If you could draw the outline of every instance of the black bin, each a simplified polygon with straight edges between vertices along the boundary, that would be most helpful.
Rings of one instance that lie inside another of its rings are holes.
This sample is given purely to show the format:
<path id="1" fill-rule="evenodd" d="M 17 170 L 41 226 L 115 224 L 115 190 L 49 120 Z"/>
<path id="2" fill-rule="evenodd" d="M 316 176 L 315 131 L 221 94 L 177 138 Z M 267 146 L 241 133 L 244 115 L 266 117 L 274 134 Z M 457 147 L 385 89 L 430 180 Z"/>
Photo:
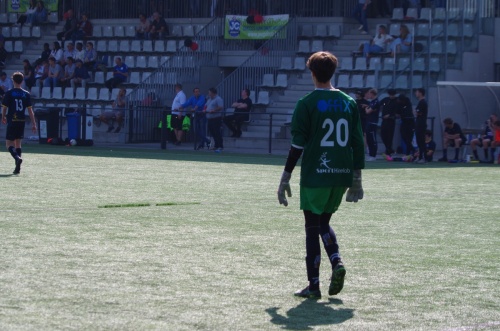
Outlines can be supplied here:
<path id="1" fill-rule="evenodd" d="M 59 121 L 60 109 L 55 108 L 53 109 L 39 109 L 35 111 L 35 116 L 37 120 L 39 136 L 39 144 L 47 144 L 49 139 L 59 138 Z"/>

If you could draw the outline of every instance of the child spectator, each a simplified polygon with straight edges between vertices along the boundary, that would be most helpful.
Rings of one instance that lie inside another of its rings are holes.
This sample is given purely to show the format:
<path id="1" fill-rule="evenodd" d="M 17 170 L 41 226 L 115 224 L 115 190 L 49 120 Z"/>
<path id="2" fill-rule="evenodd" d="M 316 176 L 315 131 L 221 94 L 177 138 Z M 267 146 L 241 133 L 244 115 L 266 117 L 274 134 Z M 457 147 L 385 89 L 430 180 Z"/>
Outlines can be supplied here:
<path id="1" fill-rule="evenodd" d="M 425 162 L 432 162 L 433 160 L 433 156 L 435 152 L 436 148 L 436 144 L 432 139 L 432 131 L 428 130 L 426 130 L 425 135 L 425 154 L 424 156 Z"/>
<path id="2" fill-rule="evenodd" d="M 443 137 L 443 157 L 437 161 L 444 162 L 448 162 L 447 153 L 447 147 L 455 147 L 455 155 L 454 159 L 449 162 L 458 162 L 460 150 L 460 147 L 464 144 L 466 140 L 461 128 L 459 124 L 454 122 L 451 118 L 446 118 L 442 121 L 445 127 Z"/>

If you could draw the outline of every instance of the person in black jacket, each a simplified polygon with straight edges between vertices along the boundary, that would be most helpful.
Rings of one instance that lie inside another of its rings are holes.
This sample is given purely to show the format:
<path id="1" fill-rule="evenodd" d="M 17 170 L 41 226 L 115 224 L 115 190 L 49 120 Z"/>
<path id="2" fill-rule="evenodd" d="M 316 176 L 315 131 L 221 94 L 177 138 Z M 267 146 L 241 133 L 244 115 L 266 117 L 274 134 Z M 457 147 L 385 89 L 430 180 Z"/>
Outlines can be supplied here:
<path id="1" fill-rule="evenodd" d="M 394 153 L 393 144 L 393 138 L 395 130 L 397 109 L 398 105 L 396 93 L 396 90 L 392 89 L 387 90 L 389 96 L 381 100 L 382 123 L 381 128 L 381 137 L 385 147 L 385 154 L 390 155 Z"/>

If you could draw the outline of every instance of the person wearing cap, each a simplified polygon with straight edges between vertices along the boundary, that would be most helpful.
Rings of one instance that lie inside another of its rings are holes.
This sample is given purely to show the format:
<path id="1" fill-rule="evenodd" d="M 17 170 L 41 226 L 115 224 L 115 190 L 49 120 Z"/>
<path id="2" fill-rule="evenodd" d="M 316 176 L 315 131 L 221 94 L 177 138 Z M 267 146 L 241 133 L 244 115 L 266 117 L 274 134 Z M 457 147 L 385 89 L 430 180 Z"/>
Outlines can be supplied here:
<path id="1" fill-rule="evenodd" d="M 398 106 L 397 99 L 396 95 L 397 93 L 395 89 L 387 89 L 388 96 L 380 101 L 381 107 L 382 118 L 381 131 L 381 137 L 385 147 L 385 154 L 390 155 L 394 153 L 393 147 L 393 138 L 395 130 L 397 106 Z"/>
<path id="2" fill-rule="evenodd" d="M 76 67 L 74 72 L 73 77 L 71 80 L 71 86 L 74 90 L 75 89 L 77 85 L 81 85 L 84 89 L 86 87 L 86 83 L 90 80 L 90 76 L 87 69 L 83 64 L 83 60 L 77 60 L 76 63 Z"/>

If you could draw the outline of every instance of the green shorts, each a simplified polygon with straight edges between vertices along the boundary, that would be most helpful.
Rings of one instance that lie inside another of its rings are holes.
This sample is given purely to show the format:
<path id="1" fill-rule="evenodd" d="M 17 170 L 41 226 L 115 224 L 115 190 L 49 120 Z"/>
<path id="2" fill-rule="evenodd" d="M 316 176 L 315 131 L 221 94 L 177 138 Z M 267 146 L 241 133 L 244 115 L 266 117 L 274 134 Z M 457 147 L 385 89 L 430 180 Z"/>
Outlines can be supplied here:
<path id="1" fill-rule="evenodd" d="M 334 187 L 320 187 L 316 188 L 306 187 L 300 186 L 300 206 L 301 210 L 308 210 L 314 213 L 314 214 L 333 213 L 337 210 L 342 200 L 343 196 L 347 189 L 346 187 L 342 187 L 338 186 Z"/>

